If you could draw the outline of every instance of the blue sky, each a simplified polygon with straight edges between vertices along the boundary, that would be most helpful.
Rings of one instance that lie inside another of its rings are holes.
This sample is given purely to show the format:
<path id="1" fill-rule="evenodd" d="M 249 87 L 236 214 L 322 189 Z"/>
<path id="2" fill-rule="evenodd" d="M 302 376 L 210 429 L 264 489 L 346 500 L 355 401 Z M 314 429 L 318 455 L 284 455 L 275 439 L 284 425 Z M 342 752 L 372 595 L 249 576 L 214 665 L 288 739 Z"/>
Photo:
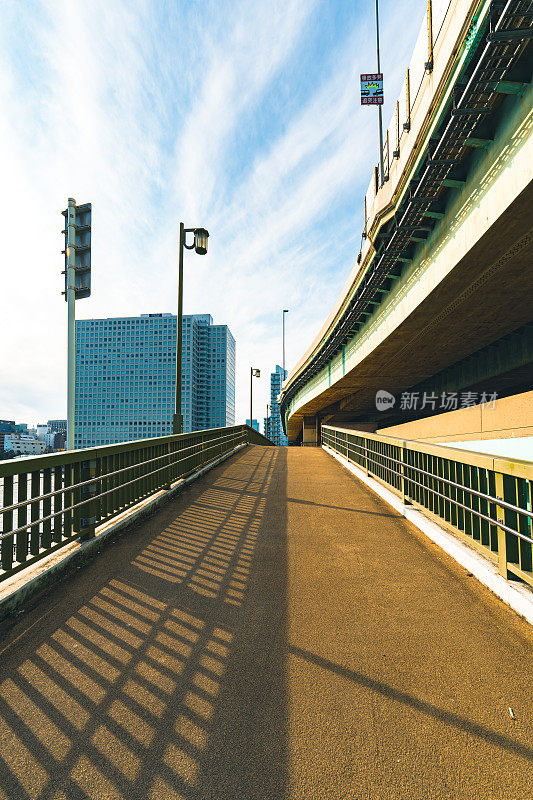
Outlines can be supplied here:
<path id="1" fill-rule="evenodd" d="M 1 329 L 4 346 L 0 366 L 0 417 L 33 423 L 63 416 L 66 408 L 66 305 L 62 297 L 62 215 L 68 196 L 93 204 L 92 297 L 77 303 L 77 318 L 135 315 L 148 312 L 176 312 L 177 236 L 179 222 L 210 229 L 209 255 L 186 254 L 184 313 L 211 313 L 216 323 L 229 325 L 237 341 L 237 423 L 248 417 L 249 366 L 260 367 L 263 376 L 255 384 L 254 416 L 263 418 L 269 393 L 269 373 L 281 359 L 281 310 L 287 307 L 287 368 L 296 363 L 320 328 L 353 266 L 360 245 L 364 197 L 377 156 L 377 111 L 359 104 L 359 73 L 375 70 L 374 3 L 343 0 L 215 0 L 52 0 L 5 0 L 0 6 L 0 139 L 3 179 L 0 200 Z M 381 2 L 382 66 L 385 76 L 384 124 L 388 124 L 425 10 L 424 0 L 397 3 Z"/>

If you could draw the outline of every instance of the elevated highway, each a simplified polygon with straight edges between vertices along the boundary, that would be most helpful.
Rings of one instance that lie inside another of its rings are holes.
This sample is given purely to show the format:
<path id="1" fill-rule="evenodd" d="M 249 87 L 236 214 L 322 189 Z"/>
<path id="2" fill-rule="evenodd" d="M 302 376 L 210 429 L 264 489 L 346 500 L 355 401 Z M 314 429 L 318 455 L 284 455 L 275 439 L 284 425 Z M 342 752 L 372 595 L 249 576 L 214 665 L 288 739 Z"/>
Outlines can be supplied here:
<path id="1" fill-rule="evenodd" d="M 533 268 L 533 172 L 532 3 L 521 0 L 490 2 L 455 0 L 434 5 L 425 21 L 385 143 L 383 186 L 376 167 L 366 198 L 363 246 L 342 293 L 318 335 L 284 383 L 280 402 L 289 440 L 316 443 L 321 421 L 378 425 L 375 402 L 376 390 L 384 389 L 395 396 L 410 389 L 437 393 L 473 389 L 508 396 L 533 387 Z M 387 416 L 390 424 L 400 421 L 393 411 Z"/>

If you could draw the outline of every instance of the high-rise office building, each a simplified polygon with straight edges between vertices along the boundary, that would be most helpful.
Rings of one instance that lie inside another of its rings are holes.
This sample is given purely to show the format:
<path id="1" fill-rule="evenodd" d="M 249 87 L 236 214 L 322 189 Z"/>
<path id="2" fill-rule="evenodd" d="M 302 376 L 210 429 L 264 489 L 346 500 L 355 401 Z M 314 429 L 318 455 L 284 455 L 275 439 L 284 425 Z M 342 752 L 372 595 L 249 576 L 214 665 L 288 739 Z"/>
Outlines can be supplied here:
<path id="1" fill-rule="evenodd" d="M 172 417 L 174 412 L 177 320 L 176 316 L 168 314 L 144 314 L 139 317 L 82 320 L 76 322 L 76 342 L 75 447 L 79 448 L 172 434 Z M 226 325 L 214 325 L 209 314 L 183 316 L 182 361 L 182 408 L 184 432 L 233 425 L 235 417 L 235 340 Z"/>
<path id="2" fill-rule="evenodd" d="M 283 430 L 278 399 L 281 389 L 282 383 L 284 379 L 284 369 L 277 364 L 275 370 L 271 375 L 271 415 L 267 424 L 268 432 L 267 436 L 275 445 L 282 446 L 288 446 L 288 439 Z"/>

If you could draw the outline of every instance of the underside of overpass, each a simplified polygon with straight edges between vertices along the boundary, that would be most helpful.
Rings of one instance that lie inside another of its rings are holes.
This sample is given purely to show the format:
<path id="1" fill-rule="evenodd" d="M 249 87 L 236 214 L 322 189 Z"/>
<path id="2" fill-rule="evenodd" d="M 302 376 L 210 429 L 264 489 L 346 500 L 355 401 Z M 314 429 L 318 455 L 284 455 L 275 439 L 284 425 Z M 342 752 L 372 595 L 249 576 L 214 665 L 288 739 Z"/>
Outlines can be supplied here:
<path id="1" fill-rule="evenodd" d="M 519 798 L 530 797 L 533 727 L 530 673 L 531 631 L 527 625 L 321 449 L 248 447 L 201 479 L 147 521 L 132 528 L 89 565 L 64 582 L 2 630 L 0 654 L 0 797 L 4 800 L 271 800 L 397 800 Z"/>
<path id="2" fill-rule="evenodd" d="M 454 269 L 413 311 L 393 332 L 349 372 L 300 407 L 287 420 L 288 437 L 294 441 L 302 431 L 303 416 L 315 416 L 340 421 L 394 423 L 399 417 L 381 415 L 376 411 L 375 396 L 380 388 L 397 395 L 404 391 L 439 391 L 476 389 L 505 396 L 533 388 L 533 350 L 531 346 L 533 281 L 533 230 L 531 212 L 533 205 L 533 182 Z M 482 361 L 485 354 L 489 354 L 483 365 L 482 373 L 461 369 L 477 360 Z"/>

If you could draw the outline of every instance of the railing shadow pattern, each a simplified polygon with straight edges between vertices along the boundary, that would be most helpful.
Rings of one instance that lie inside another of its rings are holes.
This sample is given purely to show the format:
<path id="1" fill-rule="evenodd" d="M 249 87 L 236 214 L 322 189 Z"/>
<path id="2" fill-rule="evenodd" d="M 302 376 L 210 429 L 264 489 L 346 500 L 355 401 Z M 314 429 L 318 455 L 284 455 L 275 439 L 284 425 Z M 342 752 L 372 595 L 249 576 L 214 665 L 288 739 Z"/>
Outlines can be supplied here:
<path id="1" fill-rule="evenodd" d="M 179 513 L 160 512 L 150 524 L 144 545 L 125 563 L 119 563 L 118 550 L 99 556 L 117 560 L 114 577 L 105 580 L 52 634 L 8 649 L 2 657 L 9 669 L 0 683 L 0 799 L 73 800 L 84 798 L 114 800 L 186 800 L 242 798 L 262 800 L 285 796 L 287 777 L 284 658 L 286 569 L 283 481 L 286 455 L 284 449 L 265 448 L 259 459 L 247 450 L 235 457 L 210 485 L 188 491 L 194 501 L 178 500 Z"/>

